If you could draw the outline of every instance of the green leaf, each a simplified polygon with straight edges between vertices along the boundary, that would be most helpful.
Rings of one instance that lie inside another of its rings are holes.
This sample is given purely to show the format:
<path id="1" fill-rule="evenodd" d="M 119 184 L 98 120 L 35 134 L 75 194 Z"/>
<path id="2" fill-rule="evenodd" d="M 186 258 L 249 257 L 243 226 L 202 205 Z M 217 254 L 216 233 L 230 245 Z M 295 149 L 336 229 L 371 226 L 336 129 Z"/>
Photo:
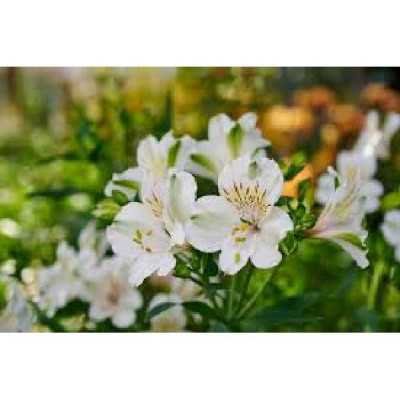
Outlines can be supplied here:
<path id="1" fill-rule="evenodd" d="M 0 311 L 4 309 L 7 305 L 7 286 L 6 282 L 0 282 Z"/>
<path id="2" fill-rule="evenodd" d="M 242 129 L 241 125 L 237 123 L 231 130 L 228 135 L 227 138 L 227 142 L 233 159 L 236 159 L 240 154 L 240 150 L 242 143 L 244 135 L 243 129 Z"/>
<path id="3" fill-rule="evenodd" d="M 176 265 L 174 271 L 174 276 L 182 278 L 187 278 L 191 276 L 191 272 L 186 262 L 183 261 L 178 258 L 177 259 Z"/>
<path id="4" fill-rule="evenodd" d="M 169 168 L 171 168 L 175 166 L 178 154 L 181 147 L 181 140 L 176 140 L 176 142 L 169 148 L 167 156 L 167 164 Z"/>
<path id="5" fill-rule="evenodd" d="M 210 323 L 209 332 L 220 333 L 224 333 L 229 332 L 229 330 L 227 326 L 223 323 L 219 321 L 215 321 L 213 319 Z"/>
<path id="6" fill-rule="evenodd" d="M 166 303 L 162 303 L 152 308 L 148 313 L 148 319 L 151 319 L 163 312 L 175 306 L 176 304 L 177 303 L 169 302 L 164 302 Z"/>
<path id="7" fill-rule="evenodd" d="M 289 166 L 284 174 L 284 178 L 286 181 L 291 180 L 300 172 L 302 171 L 305 165 L 306 161 L 306 157 L 304 153 L 300 152 L 298 153 L 292 157 L 291 162 Z"/>
<path id="8" fill-rule="evenodd" d="M 302 181 L 298 184 L 298 198 L 299 202 L 303 203 L 307 196 L 311 188 L 311 179 L 307 179 Z"/>
<path id="9" fill-rule="evenodd" d="M 305 312 L 321 298 L 320 294 L 315 292 L 311 292 L 303 295 L 284 299 L 280 301 L 273 306 L 262 308 L 257 310 L 247 318 L 241 322 L 243 330 L 253 331 L 270 329 L 274 325 L 299 323 L 314 322 L 320 320 L 321 317 L 308 314 Z"/>
<path id="10" fill-rule="evenodd" d="M 123 193 L 117 190 L 113 190 L 112 193 L 112 197 L 116 202 L 117 203 L 122 206 L 127 204 L 129 201 L 128 197 Z"/>
<path id="11" fill-rule="evenodd" d="M 381 202 L 381 207 L 382 211 L 388 211 L 394 208 L 396 208 L 400 207 L 400 192 L 393 192 L 384 196 Z"/>
<path id="12" fill-rule="evenodd" d="M 189 301 L 183 303 L 184 308 L 194 313 L 197 313 L 205 317 L 209 318 L 213 318 L 215 317 L 215 313 L 213 309 L 206 304 L 206 303 L 198 301 Z"/>

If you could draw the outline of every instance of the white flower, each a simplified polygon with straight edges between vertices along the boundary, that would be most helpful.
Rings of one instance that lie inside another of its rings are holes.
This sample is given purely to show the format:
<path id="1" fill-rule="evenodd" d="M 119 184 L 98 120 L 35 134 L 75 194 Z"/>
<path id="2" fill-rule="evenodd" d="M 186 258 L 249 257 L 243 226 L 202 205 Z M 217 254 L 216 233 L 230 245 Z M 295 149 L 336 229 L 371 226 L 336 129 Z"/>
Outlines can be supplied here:
<path id="1" fill-rule="evenodd" d="M 287 232 L 293 229 L 293 224 L 287 213 L 274 205 L 278 200 L 282 192 L 283 184 L 283 175 L 276 162 L 265 157 L 254 160 L 248 155 L 236 160 L 225 166 L 219 177 L 218 184 L 220 196 L 206 196 L 197 200 L 195 211 L 190 220 L 186 225 L 188 240 L 194 247 L 204 252 L 215 252 L 221 250 L 219 258 L 219 269 L 228 274 L 235 274 L 244 266 L 250 258 L 255 267 L 262 268 L 270 268 L 280 263 L 282 256 L 278 249 L 278 244 L 285 236 Z"/>
<path id="2" fill-rule="evenodd" d="M 375 157 L 366 155 L 355 151 L 343 151 L 338 155 L 337 162 L 337 167 L 339 175 L 344 175 L 347 169 L 359 169 L 360 173 L 360 196 L 365 198 L 365 202 L 364 205 L 366 213 L 371 213 L 378 209 L 379 205 L 379 199 L 384 190 L 382 184 L 373 178 L 374 175 L 377 169 L 377 162 Z M 316 195 L 317 201 L 322 204 L 327 204 L 335 190 L 335 177 L 331 174 L 328 173 L 321 176 L 319 180 Z"/>
<path id="3" fill-rule="evenodd" d="M 159 314 L 153 317 L 150 322 L 151 326 L 151 331 L 156 332 L 179 332 L 184 330 L 186 325 L 186 316 L 183 308 L 181 304 L 181 299 L 178 295 L 174 294 L 168 294 L 160 293 L 155 296 L 150 303 L 150 309 L 164 303 L 176 303 L 175 305 Z"/>
<path id="4" fill-rule="evenodd" d="M 31 327 L 34 322 L 34 316 L 32 310 L 29 306 L 18 282 L 8 276 L 0 277 L 0 300 L 5 302 L 4 308 L 0 308 L 0 332 L 26 332 L 31 331 Z"/>
<path id="5" fill-rule="evenodd" d="M 361 225 L 364 214 L 363 198 L 361 194 L 361 188 L 360 169 L 356 168 L 352 165 L 345 169 L 342 176 L 338 176 L 339 182 L 339 186 L 332 192 L 329 200 L 320 215 L 315 226 L 309 233 L 311 237 L 327 239 L 341 246 L 356 261 L 357 265 L 364 269 L 368 264 L 364 242 L 368 233 L 363 229 Z"/>
<path id="6" fill-rule="evenodd" d="M 119 174 L 114 173 L 111 180 L 107 183 L 104 192 L 106 196 L 112 196 L 113 192 L 116 191 L 123 193 L 127 198 L 129 200 L 133 200 L 135 196 L 136 196 L 140 189 L 140 185 L 142 181 L 143 177 L 143 171 L 139 166 L 134 168 L 130 168 Z"/>
<path id="7" fill-rule="evenodd" d="M 177 172 L 170 175 L 165 183 L 156 181 L 149 176 L 142 185 L 141 198 L 143 203 L 133 202 L 128 204 L 121 209 L 111 226 L 107 230 L 107 237 L 115 253 L 119 255 L 133 260 L 130 282 L 135 285 L 140 285 L 144 279 L 156 272 L 159 276 L 164 276 L 171 272 L 175 266 L 176 262 L 174 255 L 177 247 L 185 244 L 185 235 L 183 226 L 192 213 L 194 204 L 197 187 L 193 176 L 186 172 Z"/>
<path id="8" fill-rule="evenodd" d="M 359 152 L 367 156 L 371 156 L 381 158 L 388 158 L 390 154 L 390 144 L 393 137 L 400 127 L 400 115 L 396 113 L 389 113 L 386 117 L 381 130 L 379 126 L 379 114 L 375 110 L 368 113 L 363 131 L 361 132 L 358 140 L 355 146 L 355 151 Z"/>
<path id="9" fill-rule="evenodd" d="M 39 307 L 46 311 L 48 316 L 52 317 L 58 309 L 63 307 L 70 301 L 75 298 L 86 298 L 86 288 L 82 272 L 91 270 L 98 260 L 94 251 L 85 250 L 81 252 L 77 252 L 65 242 L 61 242 L 58 246 L 57 251 L 57 259 L 54 265 L 40 270 L 39 277 L 39 285 L 40 289 L 39 298 Z"/>
<path id="10" fill-rule="evenodd" d="M 172 276 L 170 278 L 170 286 L 171 292 L 179 296 L 182 300 L 186 301 L 193 300 L 199 297 L 201 291 L 201 287 L 197 284 L 192 281 L 187 279 L 183 279 Z"/>
<path id="11" fill-rule="evenodd" d="M 136 310 L 142 306 L 142 299 L 140 294 L 137 289 L 128 284 L 129 266 L 127 261 L 118 257 L 115 257 L 104 260 L 96 275 L 91 283 L 91 289 L 89 298 L 90 304 L 89 317 L 96 322 L 105 320 L 107 318 L 111 318 L 113 325 L 119 328 L 125 328 L 130 326 L 135 322 L 136 316 Z"/>
<path id="12" fill-rule="evenodd" d="M 210 119 L 208 130 L 208 140 L 197 142 L 197 151 L 192 151 L 188 165 L 188 170 L 196 175 L 199 175 L 217 181 L 219 174 L 227 163 L 247 154 L 256 155 L 266 155 L 262 148 L 269 146 L 269 141 L 263 138 L 260 131 L 256 126 L 257 116 L 253 113 L 243 114 L 237 122 L 233 121 L 225 114 L 219 114 Z"/>
<path id="13" fill-rule="evenodd" d="M 386 240 L 390 244 L 395 247 L 395 256 L 396 260 L 400 262 L 400 210 L 391 210 L 385 214 L 383 224 L 381 225 L 381 229 Z"/>
<path id="14" fill-rule="evenodd" d="M 137 152 L 138 165 L 142 170 L 156 180 L 161 181 L 167 178 L 169 170 L 172 168 L 176 171 L 183 171 L 185 168 L 189 157 L 192 151 L 195 142 L 192 138 L 185 136 L 181 138 L 175 138 L 171 132 L 167 132 L 159 142 L 154 136 L 149 136 L 140 142 Z"/>

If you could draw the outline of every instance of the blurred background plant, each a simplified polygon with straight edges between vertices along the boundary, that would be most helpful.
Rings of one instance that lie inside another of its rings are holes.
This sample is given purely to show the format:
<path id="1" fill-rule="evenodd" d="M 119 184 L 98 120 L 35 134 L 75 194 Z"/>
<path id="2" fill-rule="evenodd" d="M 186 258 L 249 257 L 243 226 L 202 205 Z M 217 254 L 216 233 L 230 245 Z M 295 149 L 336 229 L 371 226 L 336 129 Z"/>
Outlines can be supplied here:
<path id="1" fill-rule="evenodd" d="M 149 133 L 159 137 L 171 129 L 178 135 L 188 134 L 198 139 L 206 138 L 208 118 L 223 111 L 235 119 L 249 110 L 258 113 L 261 131 L 271 141 L 274 154 L 284 160 L 301 151 L 305 160 L 305 168 L 294 180 L 286 184 L 285 194 L 291 196 L 296 193 L 299 180 L 310 178 L 314 183 L 329 165 L 334 165 L 338 151 L 353 146 L 364 125 L 366 112 L 374 108 L 382 114 L 400 111 L 400 72 L 395 68 L 327 68 L 196 67 L 190 68 L 0 68 L 0 274 L 21 284 L 23 289 L 28 291 L 35 272 L 55 262 L 57 245 L 63 239 L 77 247 L 79 233 L 93 217 L 92 212 L 113 172 L 120 172 L 135 163 L 136 146 Z M 287 260 L 262 301 L 266 311 L 256 316 L 241 329 L 260 331 L 397 331 L 400 327 L 400 270 L 392 249 L 382 238 L 379 228 L 384 212 L 400 206 L 400 139 L 394 137 L 390 159 L 380 161 L 377 178 L 384 184 L 386 194 L 381 209 L 368 216 L 370 255 L 377 261 L 366 270 L 359 270 L 349 257 L 328 244 L 302 243 L 298 253 Z M 205 327 L 178 310 L 178 326 L 183 330 L 186 322 L 195 329 L 219 330 L 216 326 Z M 59 317 L 68 322 L 63 329 L 78 330 L 83 327 L 73 306 L 71 312 Z M 171 292 L 171 283 L 165 283 L 143 288 L 149 292 Z M 167 316 L 152 325 L 176 329 Z M 0 309 L 7 304 L 0 285 Z M 34 329 L 43 330 L 44 326 L 38 320 Z M 101 330 L 114 329 L 110 324 L 100 326 Z M 258 290 L 256 278 L 251 289 Z M 143 301 L 151 301 L 148 295 Z M 266 272 L 256 271 L 261 276 Z"/>

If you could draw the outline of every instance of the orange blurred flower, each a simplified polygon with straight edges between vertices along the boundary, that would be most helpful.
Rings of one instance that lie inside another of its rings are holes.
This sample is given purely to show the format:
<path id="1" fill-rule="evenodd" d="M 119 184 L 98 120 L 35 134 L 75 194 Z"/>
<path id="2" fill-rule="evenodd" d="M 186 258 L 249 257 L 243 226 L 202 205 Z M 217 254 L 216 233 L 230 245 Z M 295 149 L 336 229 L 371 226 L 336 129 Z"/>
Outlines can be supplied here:
<path id="1" fill-rule="evenodd" d="M 400 110 L 400 95 L 394 90 L 388 87 L 384 84 L 377 83 L 373 83 L 366 86 L 361 95 L 361 101 L 364 106 L 368 108 L 375 108 L 387 112 Z"/>
<path id="2" fill-rule="evenodd" d="M 307 89 L 302 89 L 295 91 L 294 96 L 294 104 L 299 107 L 313 109 L 311 110 L 318 111 L 325 110 L 327 109 L 336 103 L 336 97 L 333 91 L 323 86 L 317 86 Z"/>
<path id="3" fill-rule="evenodd" d="M 360 109 L 352 105 L 348 104 L 340 104 L 342 105 L 337 105 L 331 108 L 329 112 L 329 119 L 334 125 L 338 130 L 341 135 L 357 135 L 363 127 L 364 117 Z"/>
<path id="4" fill-rule="evenodd" d="M 263 133 L 281 153 L 286 154 L 293 150 L 296 145 L 303 142 L 309 138 L 313 128 L 314 121 L 312 113 L 308 110 L 297 107 L 286 107 L 281 105 L 277 105 L 266 111 L 263 115 L 261 124 Z"/>

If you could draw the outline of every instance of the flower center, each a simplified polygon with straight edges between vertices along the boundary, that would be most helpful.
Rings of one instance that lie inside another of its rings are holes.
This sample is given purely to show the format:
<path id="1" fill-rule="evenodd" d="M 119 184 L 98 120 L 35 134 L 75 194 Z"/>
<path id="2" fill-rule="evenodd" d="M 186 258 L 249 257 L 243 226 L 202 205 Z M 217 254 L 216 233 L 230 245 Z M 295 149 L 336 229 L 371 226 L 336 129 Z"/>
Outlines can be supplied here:
<path id="1" fill-rule="evenodd" d="M 231 203 L 235 208 L 243 221 L 256 227 L 259 227 L 260 222 L 266 217 L 270 209 L 269 205 L 266 198 L 266 188 L 260 188 L 258 181 L 253 185 L 246 186 L 241 183 L 234 182 L 233 186 L 229 188 L 222 188 L 223 195 L 227 201 Z"/>

